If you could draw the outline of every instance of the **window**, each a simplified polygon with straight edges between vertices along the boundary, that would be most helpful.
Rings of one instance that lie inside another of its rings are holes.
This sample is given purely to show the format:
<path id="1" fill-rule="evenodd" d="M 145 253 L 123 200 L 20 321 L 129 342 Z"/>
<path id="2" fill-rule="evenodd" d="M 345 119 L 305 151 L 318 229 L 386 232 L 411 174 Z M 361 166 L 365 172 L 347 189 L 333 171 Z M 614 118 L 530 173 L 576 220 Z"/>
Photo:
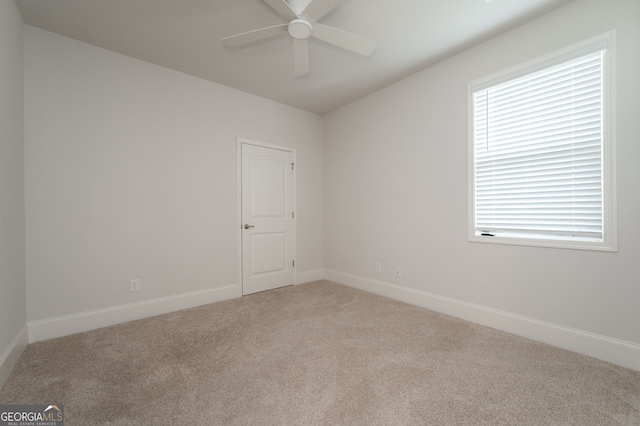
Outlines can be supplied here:
<path id="1" fill-rule="evenodd" d="M 610 62 L 613 34 L 608 34 L 568 50 L 547 57 L 514 71 L 469 85 L 470 122 L 470 241 L 606 250 L 616 250 L 614 199 L 614 148 L 610 122 Z"/>

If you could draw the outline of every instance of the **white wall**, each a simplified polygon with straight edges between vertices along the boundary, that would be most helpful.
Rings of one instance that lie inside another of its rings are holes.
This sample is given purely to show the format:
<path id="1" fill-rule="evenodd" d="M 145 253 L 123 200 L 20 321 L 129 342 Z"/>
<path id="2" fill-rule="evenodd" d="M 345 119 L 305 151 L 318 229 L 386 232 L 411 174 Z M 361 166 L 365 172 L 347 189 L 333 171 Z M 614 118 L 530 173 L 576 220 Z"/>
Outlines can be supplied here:
<path id="1" fill-rule="evenodd" d="M 640 369 L 640 184 L 640 79 L 640 3 L 636 0 L 579 0 L 325 116 L 325 264 L 327 278 L 425 305 L 545 341 L 545 333 L 561 332 L 548 342 L 563 345 L 564 336 L 577 339 L 567 347 Z M 467 243 L 467 83 L 613 29 L 617 30 L 617 156 L 619 252 L 613 253 Z M 610 344 L 622 350 L 612 358 L 603 353 Z M 402 278 L 393 277 L 393 267 L 402 266 Z M 376 275 L 373 264 L 382 262 L 383 272 Z M 582 348 L 581 338 L 593 339 Z M 602 345 L 600 349 L 589 348 L 589 344 Z"/>
<path id="2" fill-rule="evenodd" d="M 25 170 L 26 192 L 27 313 L 32 341 L 165 311 L 241 295 L 238 274 L 236 137 L 296 148 L 297 152 L 298 224 L 298 274 L 310 277 L 323 266 L 323 147 L 323 122 L 322 117 L 31 27 L 25 26 Z M 133 294 L 128 289 L 132 278 L 141 278 L 142 290 Z M 143 302 L 160 299 L 157 309 Z M 179 295 L 191 295 L 182 303 Z"/>
<path id="3" fill-rule="evenodd" d="M 26 321 L 24 197 L 24 141 L 23 130 L 24 126 L 23 67 L 23 22 L 14 1 L 0 1 L 0 8 L 0 387 L 2 386 L 15 362 L 24 347 L 26 338 L 25 325 Z"/>

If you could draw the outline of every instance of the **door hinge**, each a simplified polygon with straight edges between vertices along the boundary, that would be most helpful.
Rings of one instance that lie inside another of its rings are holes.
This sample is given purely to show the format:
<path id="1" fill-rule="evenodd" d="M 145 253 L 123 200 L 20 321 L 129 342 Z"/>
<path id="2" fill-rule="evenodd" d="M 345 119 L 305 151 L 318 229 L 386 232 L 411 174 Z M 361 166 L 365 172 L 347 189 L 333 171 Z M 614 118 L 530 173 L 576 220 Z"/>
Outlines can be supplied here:
<path id="1" fill-rule="evenodd" d="M 292 165 L 292 170 L 294 170 L 294 164 L 296 163 L 291 163 Z"/>
<path id="2" fill-rule="evenodd" d="M 292 261 L 292 266 L 295 267 L 295 260 Z"/>
<path id="3" fill-rule="evenodd" d="M 295 218 L 294 212 L 292 212 L 292 219 Z"/>

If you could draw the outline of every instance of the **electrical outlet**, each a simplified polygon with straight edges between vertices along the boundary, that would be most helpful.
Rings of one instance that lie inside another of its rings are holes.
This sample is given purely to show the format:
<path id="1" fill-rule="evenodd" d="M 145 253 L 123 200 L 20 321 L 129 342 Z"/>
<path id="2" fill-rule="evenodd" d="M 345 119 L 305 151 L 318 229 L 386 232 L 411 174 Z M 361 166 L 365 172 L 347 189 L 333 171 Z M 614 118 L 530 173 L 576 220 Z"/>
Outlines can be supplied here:
<path id="1" fill-rule="evenodd" d="M 397 266 L 395 270 L 395 276 L 396 278 L 400 278 L 401 276 L 401 268 Z"/>
<path id="2" fill-rule="evenodd" d="M 381 273 L 382 268 L 381 263 L 377 262 L 375 264 L 375 272 L 377 273 Z"/>
<path id="3" fill-rule="evenodd" d="M 130 292 L 136 292 L 140 290 L 140 279 L 132 279 L 130 283 Z"/>

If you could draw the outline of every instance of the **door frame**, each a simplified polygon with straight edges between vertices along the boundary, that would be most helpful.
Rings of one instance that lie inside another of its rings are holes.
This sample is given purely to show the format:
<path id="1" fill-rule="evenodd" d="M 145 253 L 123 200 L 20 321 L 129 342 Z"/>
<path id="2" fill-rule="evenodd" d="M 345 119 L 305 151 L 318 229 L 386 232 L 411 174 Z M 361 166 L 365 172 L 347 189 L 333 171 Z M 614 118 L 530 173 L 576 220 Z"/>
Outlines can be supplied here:
<path id="1" fill-rule="evenodd" d="M 237 173 L 237 219 L 236 223 L 237 237 L 237 278 L 239 295 L 243 296 L 243 255 L 242 230 L 242 145 L 251 145 L 288 152 L 292 153 L 292 160 L 294 164 L 293 183 L 293 196 L 292 205 L 294 216 L 293 256 L 295 260 L 293 267 L 293 285 L 297 284 L 297 222 L 298 218 L 297 205 L 297 170 L 298 168 L 295 148 L 279 145 L 261 142 L 238 137 L 236 141 Z"/>

